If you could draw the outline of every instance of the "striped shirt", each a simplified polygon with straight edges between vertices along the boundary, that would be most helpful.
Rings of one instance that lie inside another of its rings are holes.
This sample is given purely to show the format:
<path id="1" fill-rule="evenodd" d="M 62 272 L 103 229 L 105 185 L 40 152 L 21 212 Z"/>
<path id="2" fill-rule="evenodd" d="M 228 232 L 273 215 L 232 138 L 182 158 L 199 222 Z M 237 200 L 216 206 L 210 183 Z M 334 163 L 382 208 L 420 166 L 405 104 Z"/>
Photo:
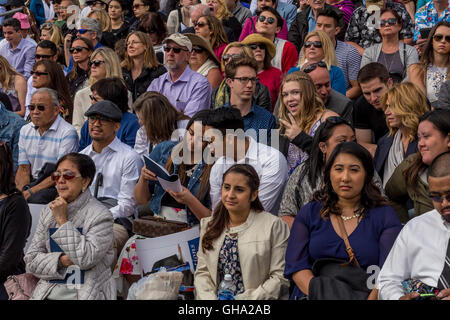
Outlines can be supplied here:
<path id="1" fill-rule="evenodd" d="M 19 150 L 18 165 L 30 165 L 33 178 L 37 178 L 40 171 L 45 163 L 56 163 L 59 158 L 70 152 L 77 152 L 79 144 L 77 132 L 74 127 L 59 116 L 58 116 L 49 129 L 41 136 L 36 126 L 31 122 L 21 128 L 20 133 L 18 146 Z"/>
<path id="2" fill-rule="evenodd" d="M 336 46 L 335 50 L 339 68 L 343 71 L 345 79 L 346 85 L 346 89 L 350 89 L 351 87 L 350 81 L 357 80 L 358 72 L 359 74 L 361 60 L 361 56 L 357 50 L 353 46 L 341 41 L 336 40 Z"/>

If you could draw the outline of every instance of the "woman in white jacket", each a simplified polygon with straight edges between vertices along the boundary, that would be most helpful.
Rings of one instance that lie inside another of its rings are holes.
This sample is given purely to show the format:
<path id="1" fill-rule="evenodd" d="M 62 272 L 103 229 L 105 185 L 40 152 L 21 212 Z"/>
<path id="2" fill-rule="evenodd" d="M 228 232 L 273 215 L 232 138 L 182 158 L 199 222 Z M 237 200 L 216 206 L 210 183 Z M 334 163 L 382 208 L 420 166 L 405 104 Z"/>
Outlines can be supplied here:
<path id="1" fill-rule="evenodd" d="M 108 209 L 95 199 L 91 195 L 88 187 L 92 181 L 96 171 L 94 162 L 86 155 L 75 153 L 69 153 L 61 158 L 57 163 L 57 168 L 52 177 L 56 184 L 59 196 L 42 210 L 36 231 L 24 259 L 29 272 L 40 279 L 30 299 L 45 300 L 109 300 L 116 299 L 116 287 L 111 274 L 111 264 L 114 257 L 113 244 L 113 218 Z"/>
<path id="2" fill-rule="evenodd" d="M 223 176 L 222 195 L 222 201 L 216 209 L 213 216 L 201 220 L 201 226 L 200 247 L 197 255 L 198 263 L 194 279 L 196 294 L 196 299 L 202 299 L 213 300 L 217 299 L 218 284 L 224 279 L 225 274 L 232 274 L 234 300 L 250 299 L 254 300 L 287 299 L 289 283 L 283 276 L 285 261 L 285 255 L 289 233 L 289 229 L 286 223 L 279 218 L 269 213 L 263 211 L 263 207 L 258 197 L 259 178 L 254 168 L 247 164 L 237 164 L 228 169 Z"/>

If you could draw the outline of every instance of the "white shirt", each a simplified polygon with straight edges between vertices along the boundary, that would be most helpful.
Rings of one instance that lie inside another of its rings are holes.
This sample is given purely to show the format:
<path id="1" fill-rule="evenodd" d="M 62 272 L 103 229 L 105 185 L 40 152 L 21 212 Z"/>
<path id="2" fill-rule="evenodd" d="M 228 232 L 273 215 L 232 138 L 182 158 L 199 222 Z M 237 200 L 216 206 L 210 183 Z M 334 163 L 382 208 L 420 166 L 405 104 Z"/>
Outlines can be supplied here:
<path id="1" fill-rule="evenodd" d="M 430 286 L 438 287 L 438 281 L 444 267 L 445 258 L 450 236 L 450 224 L 444 221 L 438 211 L 433 210 L 414 218 L 407 223 L 399 234 L 381 270 L 378 278 L 379 300 L 397 300 L 405 294 L 400 282 L 411 278 L 419 280 Z"/>
<path id="2" fill-rule="evenodd" d="M 123 143 L 116 137 L 113 141 L 99 153 L 94 151 L 91 144 L 79 153 L 90 156 L 96 165 L 96 177 L 90 187 L 92 194 L 94 194 L 95 186 L 97 179 L 97 174 L 101 172 L 103 175 L 103 185 L 99 187 L 97 196 L 102 197 L 115 198 L 118 202 L 117 206 L 110 209 L 114 219 L 121 217 L 129 217 L 135 214 L 137 206 L 135 201 L 133 192 L 139 178 L 143 162 L 135 150 Z"/>
<path id="3" fill-rule="evenodd" d="M 68 153 L 78 151 L 79 145 L 78 136 L 74 127 L 58 115 L 56 119 L 47 131 L 40 135 L 37 127 L 31 122 L 22 127 L 20 131 L 19 142 L 18 144 L 19 148 L 18 165 L 31 165 L 31 173 L 34 178 L 37 178 L 40 171 L 45 163 L 56 163 L 58 159 Z"/>
<path id="4" fill-rule="evenodd" d="M 284 187 L 288 178 L 288 170 L 286 158 L 277 149 L 258 142 L 253 138 L 246 136 L 250 141 L 248 150 L 244 157 L 236 162 L 232 158 L 224 156 L 220 157 L 215 163 L 211 169 L 210 176 L 210 196 L 214 210 L 221 200 L 222 177 L 226 170 L 235 164 L 242 164 L 246 163 L 252 165 L 256 171 L 260 179 L 260 184 L 258 192 L 259 198 L 263 206 L 265 211 L 270 212 L 275 215 L 277 215 Z"/>

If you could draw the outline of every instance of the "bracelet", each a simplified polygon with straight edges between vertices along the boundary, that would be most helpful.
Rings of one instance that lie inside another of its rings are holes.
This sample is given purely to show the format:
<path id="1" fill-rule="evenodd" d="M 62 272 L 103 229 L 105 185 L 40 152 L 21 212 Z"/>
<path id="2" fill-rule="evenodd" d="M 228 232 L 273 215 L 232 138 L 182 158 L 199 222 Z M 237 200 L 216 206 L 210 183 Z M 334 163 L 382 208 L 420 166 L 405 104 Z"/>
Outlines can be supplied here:
<path id="1" fill-rule="evenodd" d="M 33 193 L 31 190 L 31 187 L 29 186 L 26 186 L 25 188 L 27 192 L 28 190 L 31 196 Z"/>

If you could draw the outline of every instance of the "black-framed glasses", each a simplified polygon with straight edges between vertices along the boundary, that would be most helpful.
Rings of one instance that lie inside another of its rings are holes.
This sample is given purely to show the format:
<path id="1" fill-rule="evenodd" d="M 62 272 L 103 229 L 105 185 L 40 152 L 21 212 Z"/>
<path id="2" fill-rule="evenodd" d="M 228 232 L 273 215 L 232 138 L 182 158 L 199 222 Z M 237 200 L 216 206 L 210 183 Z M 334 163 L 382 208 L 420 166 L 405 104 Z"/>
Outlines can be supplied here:
<path id="1" fill-rule="evenodd" d="M 93 95 L 89 95 L 89 96 L 92 101 L 99 102 L 99 100 Z"/>
<path id="2" fill-rule="evenodd" d="M 72 55 L 74 52 L 80 53 L 78 52 L 81 52 L 83 49 L 88 50 L 88 48 L 82 46 L 78 46 L 76 47 L 71 47 L 69 50 L 69 51 Z"/>
<path id="3" fill-rule="evenodd" d="M 46 107 L 45 105 L 41 105 L 31 104 L 27 106 L 30 111 L 34 111 L 36 108 L 40 111 L 45 111 Z"/>
<path id="4" fill-rule="evenodd" d="M 108 122 L 112 122 L 114 121 L 104 116 L 100 115 L 92 115 L 88 117 L 89 122 L 93 123 L 97 121 L 100 121 L 100 123 Z"/>
<path id="5" fill-rule="evenodd" d="M 235 77 L 231 79 L 240 81 L 241 84 L 246 85 L 249 81 L 253 84 L 255 84 L 257 80 L 257 78 L 255 77 Z"/>
<path id="6" fill-rule="evenodd" d="M 49 59 L 53 57 L 53 55 L 49 55 L 35 54 L 35 57 L 37 60 L 42 59 Z"/>
<path id="7" fill-rule="evenodd" d="M 254 44 L 250 44 L 249 47 L 253 50 L 255 50 L 259 48 L 259 49 L 263 50 L 267 49 L 266 48 L 265 44 L 261 43 L 258 43 Z"/>
<path id="8" fill-rule="evenodd" d="M 176 47 L 164 46 L 163 50 L 167 53 L 169 53 L 172 49 L 175 54 L 179 54 L 182 51 L 189 51 L 189 50 L 181 48 Z"/>
<path id="9" fill-rule="evenodd" d="M 437 194 L 429 194 L 430 199 L 434 202 L 442 203 L 444 200 L 444 199 L 448 202 L 450 202 L 450 193 L 448 194 L 443 195 Z"/>
<path id="10" fill-rule="evenodd" d="M 433 40 L 437 41 L 435 42 L 439 42 L 442 41 L 445 37 L 445 40 L 448 44 L 450 41 L 450 35 L 445 35 L 445 36 L 441 34 L 436 34 L 433 36 Z"/>
<path id="11" fill-rule="evenodd" d="M 229 61 L 227 60 L 232 59 L 234 60 L 243 56 L 240 54 L 226 54 L 222 55 L 222 57 L 223 61 Z"/>
<path id="12" fill-rule="evenodd" d="M 316 48 L 322 48 L 322 43 L 319 41 L 306 41 L 304 45 L 306 49 L 307 48 L 311 48 L 309 47 L 314 46 Z"/>
<path id="13" fill-rule="evenodd" d="M 268 17 L 261 15 L 260 15 L 258 19 L 261 22 L 265 22 L 267 19 L 267 23 L 271 25 L 272 24 L 276 21 L 275 20 L 273 17 Z"/>
<path id="14" fill-rule="evenodd" d="M 77 177 L 81 177 L 81 174 L 75 174 L 75 173 L 71 171 L 67 171 L 62 173 L 58 172 L 53 172 L 51 175 L 51 179 L 56 183 L 58 182 L 61 177 L 62 177 L 66 180 L 71 180 Z"/>
<path id="15" fill-rule="evenodd" d="M 88 66 L 91 67 L 93 66 L 98 67 L 103 63 L 105 63 L 105 61 L 99 60 L 91 60 L 88 62 Z"/>
<path id="16" fill-rule="evenodd" d="M 320 61 L 320 62 L 309 64 L 311 65 L 306 66 L 303 70 L 303 72 L 308 73 L 312 72 L 313 71 L 318 67 L 327 68 L 327 66 L 325 62 L 324 61 Z"/>
<path id="17" fill-rule="evenodd" d="M 387 24 L 392 25 L 398 24 L 397 23 L 397 18 L 390 18 L 388 19 L 384 19 L 380 20 L 380 26 L 383 27 Z"/>
<path id="18" fill-rule="evenodd" d="M 199 54 L 205 51 L 205 49 L 200 47 L 193 47 L 192 50 L 194 52 L 198 54 Z"/>
<path id="19" fill-rule="evenodd" d="M 49 75 L 49 73 L 47 72 L 31 71 L 30 74 L 33 75 L 37 75 L 35 76 L 39 77 L 43 75 Z"/>

